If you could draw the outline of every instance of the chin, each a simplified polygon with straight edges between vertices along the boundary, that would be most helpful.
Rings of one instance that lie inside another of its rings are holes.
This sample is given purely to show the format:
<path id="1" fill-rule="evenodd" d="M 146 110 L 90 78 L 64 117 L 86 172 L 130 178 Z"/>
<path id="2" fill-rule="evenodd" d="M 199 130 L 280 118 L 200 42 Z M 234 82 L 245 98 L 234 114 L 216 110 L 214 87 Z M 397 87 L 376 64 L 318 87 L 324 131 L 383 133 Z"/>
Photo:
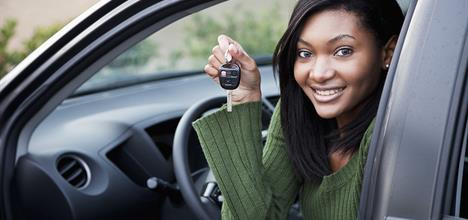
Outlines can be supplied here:
<path id="1" fill-rule="evenodd" d="M 340 106 L 341 106 L 340 102 L 337 102 L 338 100 L 332 103 L 321 103 L 315 100 L 313 96 L 308 94 L 308 96 L 310 100 L 313 105 L 315 110 L 319 117 L 323 118 L 324 119 L 332 119 L 338 117 L 341 113 Z"/>
<path id="2" fill-rule="evenodd" d="M 315 100 L 311 100 L 316 112 L 318 115 L 320 117 L 324 119 L 331 119 L 335 118 L 339 116 L 341 112 L 338 105 L 337 104 L 339 103 L 330 104 L 332 103 L 325 104 L 321 103 L 317 103 Z"/>
<path id="3" fill-rule="evenodd" d="M 316 108 L 316 111 L 319 116 L 320 117 L 326 119 L 331 119 L 335 118 L 339 115 L 337 111 L 321 110 L 319 109 L 321 108 Z"/>

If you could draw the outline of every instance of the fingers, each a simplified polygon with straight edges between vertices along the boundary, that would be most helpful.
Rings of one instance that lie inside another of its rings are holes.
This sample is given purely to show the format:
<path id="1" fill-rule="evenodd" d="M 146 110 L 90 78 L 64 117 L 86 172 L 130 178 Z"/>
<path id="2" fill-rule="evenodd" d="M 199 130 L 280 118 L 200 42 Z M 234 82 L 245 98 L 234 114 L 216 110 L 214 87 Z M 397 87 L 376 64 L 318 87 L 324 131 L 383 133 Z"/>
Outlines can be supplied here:
<path id="1" fill-rule="evenodd" d="M 214 55 L 210 55 L 210 57 L 208 59 L 208 64 L 209 64 L 213 67 L 217 69 L 219 69 L 219 68 L 222 64 Z"/>
<path id="2" fill-rule="evenodd" d="M 225 35 L 220 35 L 218 38 L 218 45 L 212 49 L 212 54 L 208 59 L 208 64 L 205 65 L 204 70 L 213 80 L 219 84 L 219 70 L 220 66 L 227 62 L 226 61 L 225 54 L 231 56 L 234 62 L 241 66 L 242 70 L 252 71 L 252 73 L 258 72 L 258 70 L 255 62 L 243 49 L 240 44 Z"/>
<path id="3" fill-rule="evenodd" d="M 229 58 L 233 58 L 241 64 L 242 68 L 244 68 L 247 70 L 253 70 L 256 68 L 256 64 L 254 60 L 244 51 L 240 44 L 233 40 L 229 37 L 225 35 L 221 35 L 218 37 L 219 51 L 218 50 L 216 56 L 220 62 L 224 63 L 225 58 L 224 57 L 225 52 L 227 51 L 229 52 L 225 55 L 232 56 Z M 220 57 L 222 54 L 222 58 Z"/>
<path id="4" fill-rule="evenodd" d="M 219 82 L 218 71 L 218 69 L 212 66 L 210 65 L 212 64 L 206 64 L 204 68 L 204 70 L 215 82 Z"/>
<path id="5" fill-rule="evenodd" d="M 217 67 L 215 67 L 210 64 L 206 64 L 204 68 L 205 72 L 211 77 L 213 78 L 218 76 L 218 72 L 219 66 Z"/>
<path id="6" fill-rule="evenodd" d="M 224 55 L 222 51 L 221 50 L 219 44 L 212 49 L 212 54 L 208 59 L 208 64 L 205 65 L 204 70 L 215 82 L 219 82 L 218 73 L 218 71 L 220 67 L 224 62 Z"/>
<path id="7" fill-rule="evenodd" d="M 224 52 L 226 52 L 230 44 L 234 43 L 234 41 L 232 39 L 225 35 L 219 35 L 218 38 L 218 45 L 219 45 L 222 52 L 223 52 L 223 56 L 224 56 Z"/>
<path id="8" fill-rule="evenodd" d="M 215 46 L 212 50 L 212 53 L 220 63 L 224 63 L 225 62 L 224 53 L 221 49 L 219 45 Z"/>
<path id="9" fill-rule="evenodd" d="M 218 38 L 218 43 L 220 50 L 223 56 L 223 61 L 230 61 L 232 60 L 232 56 L 228 53 L 227 52 L 230 45 L 234 43 L 234 42 L 232 39 L 225 35 L 220 35 Z"/>
<path id="10" fill-rule="evenodd" d="M 246 69 L 251 71 L 257 68 L 255 61 L 239 46 L 241 45 L 232 44 L 230 45 L 229 45 L 228 49 L 229 55 L 230 53 L 232 57 L 241 64 L 242 68 Z"/>

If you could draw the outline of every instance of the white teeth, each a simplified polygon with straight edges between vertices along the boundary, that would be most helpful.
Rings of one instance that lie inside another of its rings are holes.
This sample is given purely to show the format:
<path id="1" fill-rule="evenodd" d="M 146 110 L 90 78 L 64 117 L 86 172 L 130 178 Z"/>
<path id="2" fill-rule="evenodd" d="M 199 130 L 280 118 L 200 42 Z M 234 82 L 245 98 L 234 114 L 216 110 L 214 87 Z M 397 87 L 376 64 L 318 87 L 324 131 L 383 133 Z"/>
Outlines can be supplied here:
<path id="1" fill-rule="evenodd" d="M 324 90 L 317 90 L 316 88 L 315 92 L 319 95 L 324 96 L 329 96 L 334 95 L 342 91 L 343 90 L 341 87 L 340 89 Z"/>

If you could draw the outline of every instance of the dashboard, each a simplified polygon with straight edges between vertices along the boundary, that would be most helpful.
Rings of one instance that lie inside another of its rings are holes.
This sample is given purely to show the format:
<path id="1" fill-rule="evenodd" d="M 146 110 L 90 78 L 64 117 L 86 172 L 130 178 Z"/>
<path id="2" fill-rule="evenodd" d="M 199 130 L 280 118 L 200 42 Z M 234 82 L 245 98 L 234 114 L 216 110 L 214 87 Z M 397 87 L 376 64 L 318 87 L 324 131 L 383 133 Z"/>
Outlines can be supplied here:
<path id="1" fill-rule="evenodd" d="M 179 121 L 186 109 L 196 102 L 206 98 L 225 95 L 224 91 L 215 84 L 204 73 L 176 78 L 156 81 L 67 99 L 39 124 L 29 141 L 27 154 L 19 158 L 15 172 L 16 187 L 14 190 L 20 205 L 31 213 L 53 213 L 49 219 L 127 219 L 137 217 L 141 219 L 165 219 L 186 218 L 192 215 L 190 210 L 178 196 L 164 191 L 150 189 L 147 184 L 149 178 L 155 178 L 176 186 L 172 165 L 172 144 L 175 130 Z M 274 103 L 278 97 L 279 91 L 270 66 L 261 67 L 263 95 Z M 189 164 L 193 174 L 207 166 L 194 132 L 190 138 Z M 32 216 L 22 216 L 27 219 Z"/>

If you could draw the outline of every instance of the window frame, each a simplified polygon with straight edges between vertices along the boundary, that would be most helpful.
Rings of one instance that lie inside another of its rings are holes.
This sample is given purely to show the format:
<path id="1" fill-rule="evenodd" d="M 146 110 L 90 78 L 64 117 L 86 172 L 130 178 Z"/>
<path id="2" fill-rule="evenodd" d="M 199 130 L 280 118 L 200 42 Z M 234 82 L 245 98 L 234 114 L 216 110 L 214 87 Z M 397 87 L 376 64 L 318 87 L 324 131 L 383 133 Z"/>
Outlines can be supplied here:
<path id="1" fill-rule="evenodd" d="M 28 142 L 36 126 L 66 98 L 70 96 L 82 83 L 88 79 L 99 69 L 127 49 L 156 31 L 180 18 L 227 0 L 201 0 L 197 1 L 169 0 L 160 1 L 156 0 L 140 1 L 102 1 L 66 26 L 29 56 L 1 81 L 0 88 L 0 96 L 5 98 L 0 100 L 0 112 L 5 113 L 0 116 L 0 171 L 0 210 L 0 219 L 13 219 L 14 200 L 11 193 L 15 164 L 18 158 L 27 153 Z"/>
<path id="2" fill-rule="evenodd" d="M 462 114 L 463 94 L 464 83 L 466 79 L 466 56 L 462 54 L 466 47 L 466 28 L 454 28 L 466 26 L 466 13 L 456 13 L 466 8 L 466 2 L 455 0 L 447 1 L 415 1 L 410 5 L 404 27 L 391 66 L 380 104 L 367 161 L 362 189 L 359 219 L 407 218 L 412 219 L 424 219 L 439 218 L 450 213 L 454 188 L 453 179 L 456 173 L 453 168 L 459 162 L 461 145 L 454 145 L 460 138 L 458 127 L 463 123 L 457 121 L 458 114 Z M 447 76 L 438 83 L 434 82 L 443 76 Z M 436 126 L 423 126 L 432 123 Z M 423 134 L 428 135 L 417 138 Z M 430 90 L 429 85 L 434 86 Z"/>

